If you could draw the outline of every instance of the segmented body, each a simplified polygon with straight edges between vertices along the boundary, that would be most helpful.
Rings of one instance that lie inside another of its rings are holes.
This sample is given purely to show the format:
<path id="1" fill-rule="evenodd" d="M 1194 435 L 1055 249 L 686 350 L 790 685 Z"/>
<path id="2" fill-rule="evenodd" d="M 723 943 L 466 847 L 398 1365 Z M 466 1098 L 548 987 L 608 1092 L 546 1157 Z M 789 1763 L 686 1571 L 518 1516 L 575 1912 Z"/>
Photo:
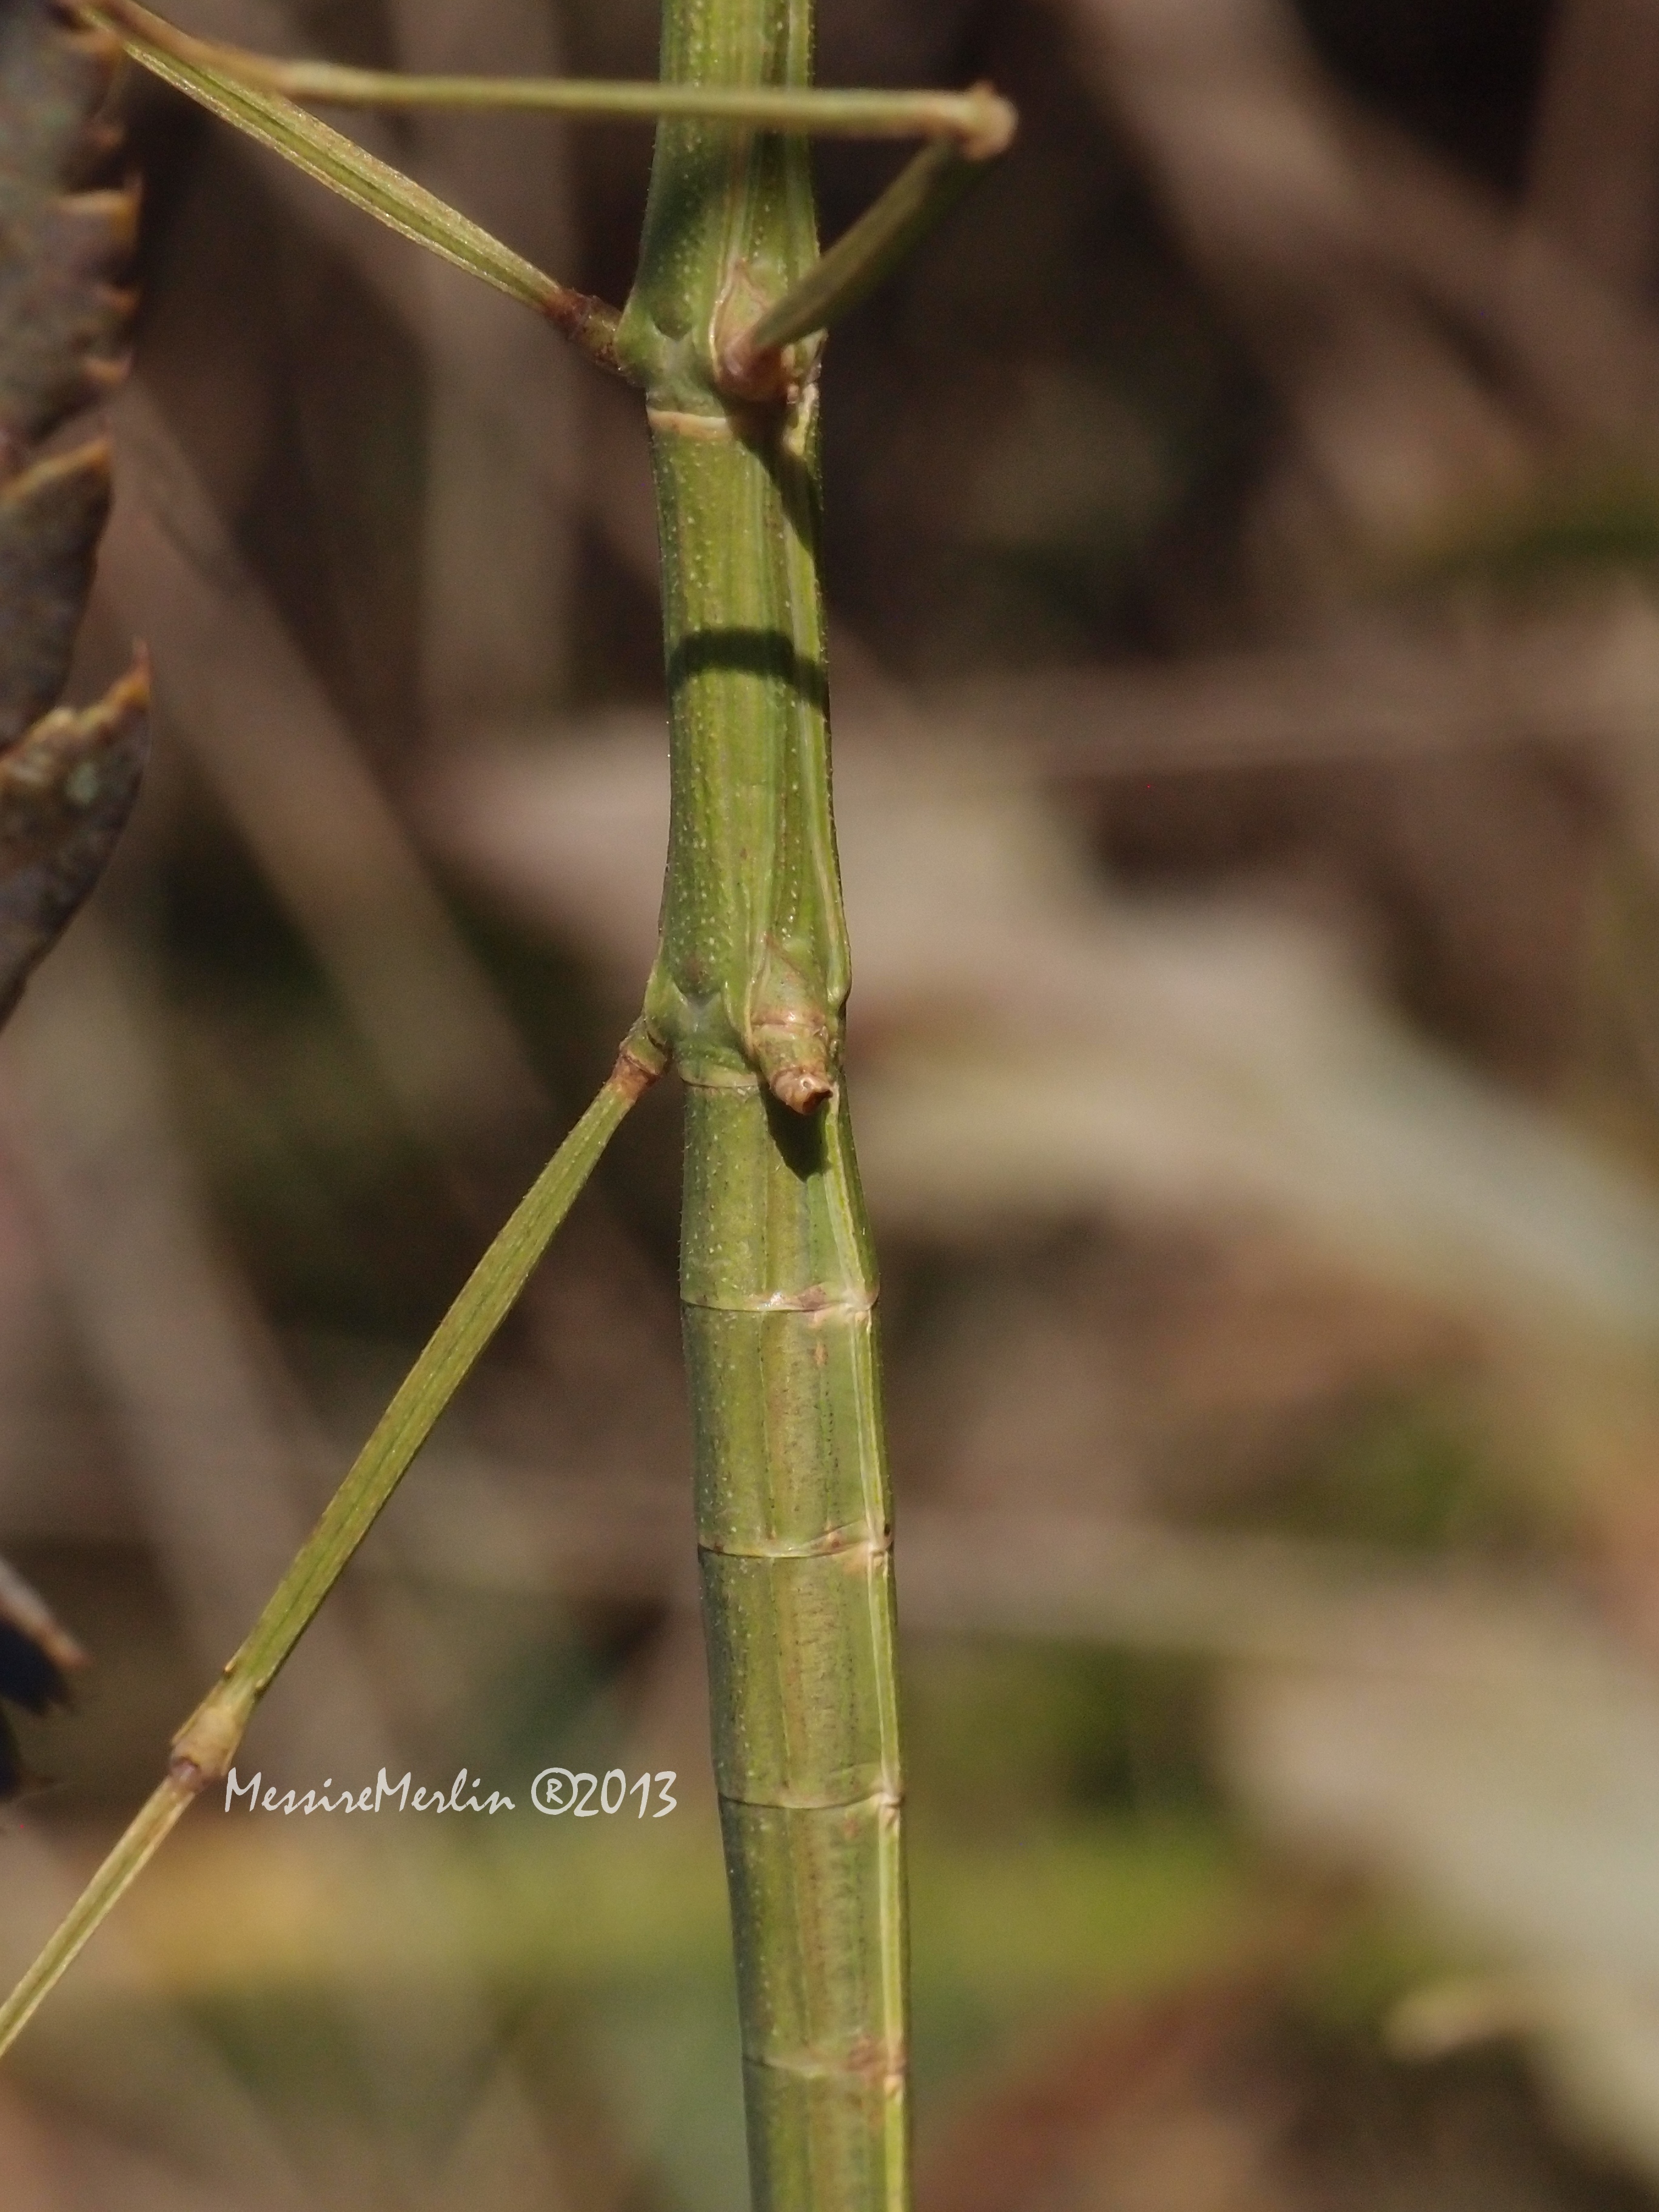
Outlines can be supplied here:
<path id="1" fill-rule="evenodd" d="M 722 402 L 715 387 L 721 318 L 736 295 L 749 316 L 811 260 L 815 243 L 805 147 L 716 126 L 674 124 L 659 133 L 641 278 L 623 321 L 622 352 L 647 374 L 662 544 L 673 805 L 661 948 L 646 1016 L 684 1079 L 686 1103 L 682 1289 L 714 1744 L 738 1964 L 755 2212 L 901 2212 L 908 2201 L 905 1913 L 890 1521 L 875 1329 L 876 1278 L 841 1079 L 842 1022 L 849 974 L 830 809 L 828 713 L 818 568 L 816 392 L 807 363 L 785 398 L 748 408 Z M 663 75 L 707 82 L 805 81 L 810 26 L 804 0 L 674 0 Z"/>
<path id="2" fill-rule="evenodd" d="M 738 1052 L 704 963 L 722 922 L 746 928 L 750 978 L 843 967 L 834 878 L 822 685 L 742 664 L 750 638 L 787 639 L 801 667 L 818 669 L 817 592 L 763 458 L 742 443 L 659 424 L 654 431 L 664 526 L 678 538 L 669 607 L 677 820 L 669 902 L 689 930 L 665 929 L 666 967 L 678 980 L 676 1056 L 687 1089 L 681 1291 L 696 1446 L 696 1510 L 710 1668 L 715 1765 L 730 1879 L 757 2210 L 897 2212 L 906 2188 L 905 1942 L 890 1528 L 875 1335 L 875 1274 L 842 1088 L 803 1114 L 781 1104 L 763 1083 L 754 1045 Z M 774 544 L 772 627 L 729 623 L 730 599 L 714 580 L 733 523 L 742 538 Z M 829 1006 L 831 1063 L 838 1058 L 841 981 Z M 751 980 L 746 1016 L 768 1015 Z M 732 651 L 684 648 L 726 636 Z M 698 896 L 706 868 L 720 882 Z"/>

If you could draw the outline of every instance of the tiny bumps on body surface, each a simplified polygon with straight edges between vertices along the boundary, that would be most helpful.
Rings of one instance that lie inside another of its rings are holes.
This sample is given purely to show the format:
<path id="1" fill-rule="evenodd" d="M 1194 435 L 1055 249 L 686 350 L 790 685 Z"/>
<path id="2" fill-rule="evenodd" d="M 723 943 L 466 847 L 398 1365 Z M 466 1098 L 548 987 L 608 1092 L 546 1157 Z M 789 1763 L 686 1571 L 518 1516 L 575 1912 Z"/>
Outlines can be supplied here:
<path id="1" fill-rule="evenodd" d="M 827 678 L 819 565 L 818 391 L 815 347 L 732 389 L 733 301 L 750 322 L 812 268 L 817 245 L 806 146 L 678 122 L 659 131 L 639 280 L 618 328 L 618 356 L 646 385 L 658 506 L 671 719 L 671 833 L 659 954 L 645 1012 L 686 1085 L 681 1285 L 714 1754 L 737 1960 L 753 2202 L 759 2212 L 899 2212 L 909 2200 L 907 1944 L 891 1528 L 875 1330 L 876 1274 L 840 1073 L 850 967 L 831 816 Z M 808 0 L 668 0 L 663 74 L 695 82 L 805 82 L 811 34 Z"/>

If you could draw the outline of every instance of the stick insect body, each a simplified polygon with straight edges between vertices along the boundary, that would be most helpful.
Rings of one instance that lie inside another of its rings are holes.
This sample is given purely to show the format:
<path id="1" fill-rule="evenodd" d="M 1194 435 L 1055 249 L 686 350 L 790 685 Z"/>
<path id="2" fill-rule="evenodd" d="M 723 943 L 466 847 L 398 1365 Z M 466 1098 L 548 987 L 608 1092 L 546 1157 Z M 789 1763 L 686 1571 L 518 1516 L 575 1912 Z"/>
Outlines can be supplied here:
<path id="1" fill-rule="evenodd" d="M 671 833 L 659 950 L 641 1014 L 604 1089 L 477 1268 L 223 1678 L 178 1736 L 167 1774 L 0 2013 L 3 2050 L 195 1796 L 225 1774 L 250 1716 L 529 1273 L 634 1098 L 671 1065 L 685 1087 L 681 1286 L 714 1746 L 738 1978 L 753 2198 L 757 2212 L 901 2212 L 908 2201 L 907 1969 L 890 1521 L 875 1337 L 876 1278 L 842 1078 L 842 1018 L 850 973 L 831 817 L 827 684 L 818 558 L 818 380 L 823 328 L 879 279 L 1012 135 L 1012 112 L 994 94 L 817 94 L 810 88 L 811 0 L 666 0 L 659 86 L 528 85 L 404 78 L 251 57 L 186 37 L 130 0 L 98 0 L 80 11 L 149 69 L 373 214 L 542 312 L 594 359 L 644 391 L 657 487 L 670 717 Z M 530 106 L 660 118 L 638 280 L 621 314 L 547 277 L 295 103 Z M 922 136 L 929 143 L 847 236 L 818 255 L 805 133 Z"/>

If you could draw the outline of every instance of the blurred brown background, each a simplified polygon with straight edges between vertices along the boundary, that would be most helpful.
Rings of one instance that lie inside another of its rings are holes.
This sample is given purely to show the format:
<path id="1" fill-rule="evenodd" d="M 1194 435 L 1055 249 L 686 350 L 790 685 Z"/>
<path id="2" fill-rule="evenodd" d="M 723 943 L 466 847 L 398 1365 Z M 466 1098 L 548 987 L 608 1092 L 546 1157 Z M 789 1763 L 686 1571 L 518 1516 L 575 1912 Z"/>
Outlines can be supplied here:
<path id="1" fill-rule="evenodd" d="M 1659 3 L 1624 0 L 821 0 L 825 82 L 997 83 L 1022 110 L 1018 145 L 922 254 L 833 338 L 825 382 L 838 791 L 855 960 L 854 1097 L 883 1258 L 913 1793 L 921 2186 L 929 2212 L 1620 2212 L 1659 2201 Z M 147 195 L 138 367 L 116 410 L 120 491 L 83 652 L 88 688 L 146 638 L 157 664 L 157 757 L 116 868 L 0 1042 L 0 1540 L 94 1655 L 76 1713 L 28 1731 L 46 1790 L 0 1827 L 0 1966 L 19 1967 L 128 1812 L 475 1254 L 605 1068 L 649 962 L 666 809 L 653 520 L 638 413 L 524 314 L 366 223 L 144 82 L 125 96 Z M 673 1293 L 678 1116 L 666 1086 L 635 1115 L 528 1297 L 257 1722 L 242 1764 L 287 1785 L 471 1771 L 520 1802 L 496 1821 L 197 1814 L 30 2033 L 0 2086 L 0 2191 L 14 2210 L 722 2212 L 744 2200 L 735 2029 L 707 1747 Z M 639 131 L 427 117 L 361 134 L 550 270 L 619 300 L 628 285 L 649 146 Z M 189 28 L 384 66 L 642 76 L 655 69 L 649 0 L 179 0 Z M 540 1820 L 527 1784 L 549 1765 L 678 1772 L 665 1821 Z M 897 157 L 843 146 L 820 159 L 825 232 L 851 219 Z"/>

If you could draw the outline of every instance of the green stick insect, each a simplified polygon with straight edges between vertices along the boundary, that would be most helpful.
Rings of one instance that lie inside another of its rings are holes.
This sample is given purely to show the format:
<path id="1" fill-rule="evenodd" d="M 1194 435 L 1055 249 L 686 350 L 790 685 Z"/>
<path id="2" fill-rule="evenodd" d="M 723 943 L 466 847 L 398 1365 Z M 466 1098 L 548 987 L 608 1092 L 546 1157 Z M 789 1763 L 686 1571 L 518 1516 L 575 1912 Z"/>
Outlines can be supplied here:
<path id="1" fill-rule="evenodd" d="M 606 1085 L 477 1267 L 240 1652 L 175 1741 L 169 1771 L 0 2013 L 3 2050 L 198 1794 L 224 1775 L 252 1713 L 519 1291 L 634 1099 L 671 1065 L 686 1088 L 682 1291 L 714 1746 L 738 1967 L 753 2201 L 761 2212 L 898 2212 L 908 2201 L 906 1929 L 890 1507 L 875 1339 L 876 1279 L 840 1070 L 849 965 L 833 832 L 818 528 L 818 374 L 824 325 L 865 295 L 1013 135 L 1013 112 L 995 94 L 817 92 L 811 88 L 811 0 L 665 0 L 659 85 L 407 78 L 254 57 L 186 37 L 130 0 L 98 0 L 80 11 L 148 69 L 386 222 L 528 304 L 645 394 L 657 486 L 671 726 L 672 821 L 659 950 L 638 1020 Z M 550 279 L 304 109 L 300 103 L 525 108 L 657 118 L 659 127 L 638 277 L 621 314 Z M 807 134 L 921 137 L 925 148 L 836 246 L 817 254 Z"/>

